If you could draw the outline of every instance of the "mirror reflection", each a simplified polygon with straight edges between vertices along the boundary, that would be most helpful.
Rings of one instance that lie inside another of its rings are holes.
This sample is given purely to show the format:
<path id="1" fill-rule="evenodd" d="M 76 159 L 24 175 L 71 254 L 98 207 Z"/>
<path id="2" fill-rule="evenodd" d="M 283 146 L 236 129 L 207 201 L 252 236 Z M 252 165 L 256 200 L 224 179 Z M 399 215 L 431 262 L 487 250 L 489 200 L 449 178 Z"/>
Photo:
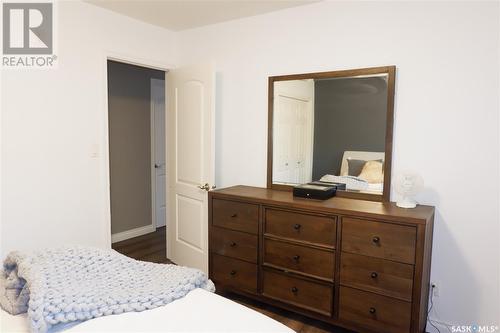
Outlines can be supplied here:
<path id="1" fill-rule="evenodd" d="M 383 193 L 388 91 L 388 73 L 365 76 L 278 81 L 274 81 L 273 116 L 273 169 L 272 178 L 273 184 L 295 185 L 319 180 L 346 184 L 347 190 L 377 194 Z"/>

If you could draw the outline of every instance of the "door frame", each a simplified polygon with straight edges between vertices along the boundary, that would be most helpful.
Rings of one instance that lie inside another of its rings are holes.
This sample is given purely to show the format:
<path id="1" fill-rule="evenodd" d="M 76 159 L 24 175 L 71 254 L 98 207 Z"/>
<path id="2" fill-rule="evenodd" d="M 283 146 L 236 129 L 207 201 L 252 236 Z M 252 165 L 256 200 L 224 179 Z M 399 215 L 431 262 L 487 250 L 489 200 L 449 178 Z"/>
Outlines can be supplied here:
<path id="1" fill-rule="evenodd" d="M 109 121 L 108 90 L 108 72 L 107 68 L 108 60 L 164 71 L 165 73 L 165 86 L 167 82 L 167 72 L 171 69 L 176 67 L 171 64 L 156 60 L 143 58 L 131 55 L 104 50 L 102 58 L 103 106 L 103 119 L 101 131 L 101 140 L 100 142 L 102 147 L 101 152 L 101 173 L 103 176 L 102 184 L 103 206 L 104 220 L 102 233 L 105 238 L 105 244 L 110 249 L 113 242 L 111 231 L 111 199 L 110 176 L 110 168 Z M 150 229 L 150 225 L 144 227 L 146 234 Z M 168 180 L 167 178 L 166 190 L 168 190 Z M 164 110 L 167 112 L 167 105 Z"/>
<path id="2" fill-rule="evenodd" d="M 155 114 L 153 98 L 153 91 L 151 88 L 150 107 L 150 121 L 151 147 L 151 178 L 152 218 L 152 223 L 151 225 L 153 229 L 157 229 L 156 218 L 156 184 L 156 170 L 155 166 L 156 162 L 156 150 L 155 143 L 156 145 L 155 130 Z M 166 93 L 167 85 L 166 79 L 165 77 L 164 82 L 165 91 L 164 89 L 164 101 L 165 122 L 164 127 L 165 141 L 167 138 L 166 131 L 167 121 L 166 117 L 167 103 L 167 97 Z M 165 176 L 166 181 L 165 186 L 165 202 L 166 200 L 166 194 L 168 182 L 167 176 Z M 154 81 L 162 81 L 154 78 L 149 81 L 152 88 Z M 165 171 L 166 169 L 166 158 L 167 142 L 165 142 Z M 169 215 L 165 214 L 165 228 L 168 224 L 168 216 Z"/>

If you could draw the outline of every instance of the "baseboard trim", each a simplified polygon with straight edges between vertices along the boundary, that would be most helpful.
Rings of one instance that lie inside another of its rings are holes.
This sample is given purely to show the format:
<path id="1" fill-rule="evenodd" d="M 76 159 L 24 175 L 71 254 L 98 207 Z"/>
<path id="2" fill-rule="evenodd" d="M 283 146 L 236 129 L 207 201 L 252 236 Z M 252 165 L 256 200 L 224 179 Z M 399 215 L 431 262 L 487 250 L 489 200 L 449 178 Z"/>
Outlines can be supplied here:
<path id="1" fill-rule="evenodd" d="M 129 239 L 131 238 L 140 236 L 145 234 L 154 232 L 157 229 L 152 225 L 148 225 L 146 226 L 140 227 L 125 231 L 114 234 L 112 234 L 111 239 L 112 243 L 114 243 Z"/>

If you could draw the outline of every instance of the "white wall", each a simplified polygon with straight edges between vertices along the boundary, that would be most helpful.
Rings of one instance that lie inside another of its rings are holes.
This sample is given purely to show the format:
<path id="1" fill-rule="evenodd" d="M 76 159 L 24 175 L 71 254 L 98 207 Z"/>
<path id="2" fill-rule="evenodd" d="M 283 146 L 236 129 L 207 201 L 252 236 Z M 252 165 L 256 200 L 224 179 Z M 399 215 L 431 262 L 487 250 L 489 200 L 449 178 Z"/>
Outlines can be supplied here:
<path id="1" fill-rule="evenodd" d="M 118 55 L 157 65 L 176 63 L 175 35 L 167 30 L 142 23 L 84 3 L 76 2 L 58 2 L 58 68 L 49 70 L 1 71 L 1 180 L 1 257 L 11 250 L 73 243 L 106 247 L 110 246 L 109 202 L 107 185 L 107 172 L 104 161 L 107 122 L 105 60 L 106 54 Z M 91 158 L 91 153 L 96 147 L 99 152 L 99 158 Z"/>
<path id="2" fill-rule="evenodd" d="M 452 324 L 500 324 L 499 291 L 499 126 L 499 4 L 467 2 L 324 2 L 183 32 L 179 33 L 180 59 L 184 64 L 214 60 L 218 69 L 217 103 L 216 166 L 218 187 L 240 184 L 266 186 L 267 77 L 272 75 L 387 65 L 397 65 L 397 73 L 393 173 L 406 169 L 418 171 L 426 181 L 426 190 L 420 197 L 422 203 L 436 205 L 437 211 L 434 240 L 432 278 L 440 284 L 440 296 L 435 299 L 435 309 L 430 317 Z"/>

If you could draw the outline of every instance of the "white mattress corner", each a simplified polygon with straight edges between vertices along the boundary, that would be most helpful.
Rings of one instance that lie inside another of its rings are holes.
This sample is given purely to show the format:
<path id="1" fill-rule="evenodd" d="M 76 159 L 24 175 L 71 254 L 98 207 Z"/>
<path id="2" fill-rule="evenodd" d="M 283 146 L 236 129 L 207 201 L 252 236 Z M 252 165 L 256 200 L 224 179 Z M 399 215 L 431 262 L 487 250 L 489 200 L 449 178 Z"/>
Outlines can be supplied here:
<path id="1" fill-rule="evenodd" d="M 258 312 L 216 294 L 211 293 L 202 289 L 195 289 L 184 297 L 162 307 L 142 312 L 132 312 L 116 315 L 97 318 L 64 329 L 65 332 L 199 332 L 214 332 L 281 333 L 290 333 L 295 332 L 282 324 Z M 0 332 L 7 333 L 25 333 L 30 331 L 26 314 L 13 316 L 2 310 L 0 310 Z M 54 330 L 60 331 L 62 326 Z"/>

